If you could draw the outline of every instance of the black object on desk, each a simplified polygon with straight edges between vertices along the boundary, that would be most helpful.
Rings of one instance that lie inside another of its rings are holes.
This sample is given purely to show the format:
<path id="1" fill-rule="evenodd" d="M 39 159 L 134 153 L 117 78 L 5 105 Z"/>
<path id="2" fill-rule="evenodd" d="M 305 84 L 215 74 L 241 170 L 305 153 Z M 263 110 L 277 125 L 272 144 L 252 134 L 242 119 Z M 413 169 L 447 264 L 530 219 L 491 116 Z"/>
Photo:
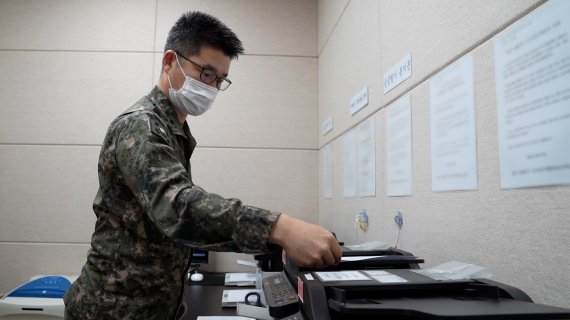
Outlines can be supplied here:
<path id="1" fill-rule="evenodd" d="M 296 293 L 295 290 L 289 282 L 284 273 L 278 273 L 273 275 L 263 278 L 262 282 L 262 286 L 266 299 L 270 316 L 277 318 L 282 318 L 295 313 L 299 311 L 299 298 Z"/>
<path id="2" fill-rule="evenodd" d="M 321 270 L 313 270 L 297 267 L 290 260 L 285 263 L 284 273 L 300 297 L 301 312 L 286 318 L 295 319 L 327 320 L 344 319 L 427 319 L 468 319 L 472 320 L 507 319 L 519 320 L 570 319 L 570 309 L 559 308 L 535 303 L 520 289 L 486 279 L 442 280 L 434 280 L 414 272 L 421 260 L 404 252 L 400 252 L 383 261 L 377 261 L 370 265 L 342 264 L 335 269 Z M 182 320 L 196 319 L 200 315 L 235 316 L 237 311 L 233 308 L 221 308 L 221 299 L 224 288 L 225 273 L 205 273 L 205 281 L 189 284 L 185 290 L 184 301 L 187 305 L 187 311 Z M 319 277 L 319 272 L 355 271 L 369 278 L 362 280 L 340 281 L 324 280 Z M 385 271 L 392 277 L 399 277 L 407 282 L 381 282 L 370 276 Z M 398 262 L 399 254 L 402 259 Z M 358 266 L 363 268 L 353 269 Z"/>
<path id="3" fill-rule="evenodd" d="M 386 272 L 391 276 L 396 276 L 407 282 L 382 283 L 374 279 L 355 281 L 322 281 L 316 272 L 309 280 L 305 275 L 301 275 L 304 298 L 303 310 L 308 319 L 320 320 L 356 318 L 361 319 L 376 319 L 380 317 L 391 319 L 533 319 L 562 319 L 570 317 L 570 310 L 532 303 L 531 299 L 521 290 L 488 279 L 434 280 L 407 269 L 391 269 Z M 366 275 L 372 270 L 363 270 L 362 274 Z"/>
<path id="4" fill-rule="evenodd" d="M 570 319 L 570 309 L 559 308 L 535 303 L 520 289 L 486 279 L 434 280 L 413 271 L 423 260 L 401 250 L 389 249 L 384 252 L 359 253 L 354 255 L 382 255 L 377 259 L 364 260 L 357 263 L 342 263 L 337 266 L 323 270 L 313 270 L 299 267 L 289 260 L 285 263 L 284 272 L 300 298 L 301 313 L 305 319 L 318 320 L 351 319 L 463 319 L 480 320 L 497 319 L 535 320 L 542 319 Z M 350 278 L 342 278 L 348 274 L 355 276 Z M 337 279 L 331 272 L 337 272 Z"/>
<path id="5" fill-rule="evenodd" d="M 254 259 L 256 260 L 259 267 L 263 272 L 279 272 L 283 270 L 283 266 L 282 257 L 283 250 L 280 246 L 273 244 L 268 244 L 269 251 L 265 253 L 261 254 L 254 255 Z"/>

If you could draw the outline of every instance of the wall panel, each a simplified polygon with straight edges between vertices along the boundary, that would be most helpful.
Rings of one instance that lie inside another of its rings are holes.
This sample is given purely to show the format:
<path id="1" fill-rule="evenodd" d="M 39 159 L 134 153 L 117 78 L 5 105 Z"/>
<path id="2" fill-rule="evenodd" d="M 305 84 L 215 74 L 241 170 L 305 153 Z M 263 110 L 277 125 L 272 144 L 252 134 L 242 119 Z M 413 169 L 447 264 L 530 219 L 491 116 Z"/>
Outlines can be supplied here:
<path id="1" fill-rule="evenodd" d="M 462 1 L 444 0 L 426 1 L 407 0 L 403 1 L 380 1 L 380 28 L 383 57 L 382 64 L 382 72 L 385 72 L 410 52 L 412 56 L 412 77 L 386 95 L 386 103 L 419 83 L 429 75 L 434 73 L 456 58 L 488 38 L 519 17 L 525 12 L 543 1 L 538 0 L 508 1 L 481 0 L 475 1 Z"/>
<path id="2" fill-rule="evenodd" d="M 246 54 L 265 55 L 308 56 L 313 57 L 317 55 L 317 39 L 316 18 L 317 1 L 293 0 L 266 1 L 262 0 L 230 1 L 218 0 L 200 1 L 196 0 L 188 1 L 179 0 L 173 1 L 158 0 L 156 44 L 155 51 L 163 52 L 168 32 L 176 20 L 186 11 L 202 11 L 216 16 L 235 32 L 243 42 Z"/>
<path id="3" fill-rule="evenodd" d="M 289 214 L 310 222 L 316 222 L 317 210 L 318 174 L 317 151 L 311 150 L 267 150 L 212 148 L 197 148 L 193 156 L 192 164 L 193 176 L 193 182 L 211 192 L 217 193 L 225 197 L 231 197 L 240 198 L 243 203 Z"/>
<path id="4" fill-rule="evenodd" d="M 319 0 L 317 5 L 318 15 L 318 52 L 320 53 L 326 42 L 327 42 L 340 18 L 344 10 L 350 1 L 348 0 L 338 0 L 334 1 L 326 0 Z"/>
<path id="5" fill-rule="evenodd" d="M 350 1 L 338 21 L 333 33 L 329 35 L 326 28 L 319 36 L 328 38 L 327 43 L 319 51 L 319 125 L 327 116 L 333 115 L 333 131 L 324 136 L 319 136 L 319 147 L 334 139 L 379 109 L 390 103 L 462 55 L 490 37 L 531 9 L 544 2 L 539 0 L 511 1 L 454 1 L 446 0 L 424 1 L 407 0 L 405 1 Z M 412 55 L 412 76 L 385 95 L 383 87 L 383 75 L 408 54 Z M 352 117 L 349 112 L 350 99 L 365 85 L 369 86 L 369 105 Z M 325 15 L 335 11 L 324 8 L 319 14 Z M 330 17 L 325 16 L 318 19 L 326 22 Z"/>
<path id="6" fill-rule="evenodd" d="M 313 58 L 298 58 L 274 56 L 246 56 L 232 63 L 229 77 L 233 84 L 225 91 L 219 93 L 211 110 L 199 117 L 189 117 L 188 122 L 200 145 L 209 146 L 258 148 L 317 149 L 316 123 L 317 119 L 317 76 L 317 60 Z"/>
<path id="7" fill-rule="evenodd" d="M 0 226 L 0 242 L 59 242 L 86 243 L 90 241 L 95 219 L 92 209 L 92 203 L 98 187 L 97 166 L 99 147 L 77 146 L 33 146 L 0 145 L 0 194 L 3 198 L 0 202 L 1 221 Z"/>
<path id="8" fill-rule="evenodd" d="M 7 76 L 0 78 L 0 101 L 4 114 L 0 119 L 0 143 L 35 144 L 101 144 L 109 123 L 118 115 L 150 91 L 152 75 L 152 53 L 124 53 L 33 51 L 0 51 L 0 72 Z"/>
<path id="9" fill-rule="evenodd" d="M 21 50 L 62 50 L 85 51 L 152 51 L 154 39 L 155 13 L 155 0 L 134 0 L 120 1 L 106 0 L 98 1 L 80 0 L 76 1 L 60 0 L 18 0 L 18 1 L 0 1 L 0 49 Z"/>
<path id="10" fill-rule="evenodd" d="M 382 77 L 380 73 L 382 56 L 380 42 L 376 40 L 380 38 L 378 15 L 378 7 L 380 2 L 372 0 L 365 0 L 361 1 L 352 1 L 345 10 L 327 44 L 320 53 L 318 63 L 318 77 L 319 129 L 324 119 L 333 115 L 333 130 L 324 136 L 319 132 L 319 148 L 377 110 L 382 104 L 383 98 L 381 92 Z M 352 116 L 350 112 L 350 100 L 367 85 L 369 92 L 369 105 Z"/>

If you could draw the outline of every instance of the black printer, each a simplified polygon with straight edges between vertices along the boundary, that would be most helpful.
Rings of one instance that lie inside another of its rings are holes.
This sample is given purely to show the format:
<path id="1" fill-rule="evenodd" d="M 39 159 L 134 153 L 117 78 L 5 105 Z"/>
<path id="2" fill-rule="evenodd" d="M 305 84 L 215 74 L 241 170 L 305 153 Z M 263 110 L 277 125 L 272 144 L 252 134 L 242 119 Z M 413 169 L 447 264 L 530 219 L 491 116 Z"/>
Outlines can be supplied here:
<path id="1" fill-rule="evenodd" d="M 373 319 L 479 319 L 570 319 L 570 309 L 561 308 L 535 303 L 520 289 L 487 279 L 435 280 L 416 272 L 423 260 L 406 251 L 393 248 L 384 250 L 362 251 L 354 252 L 343 248 L 343 261 L 339 265 L 320 270 L 301 268 L 284 256 L 283 261 L 283 275 L 280 279 L 288 279 L 290 290 L 297 293 L 298 298 L 283 305 L 269 305 L 269 312 L 275 317 L 294 320 Z M 270 290 L 274 295 L 277 291 L 269 282 L 263 288 L 267 295 Z"/>

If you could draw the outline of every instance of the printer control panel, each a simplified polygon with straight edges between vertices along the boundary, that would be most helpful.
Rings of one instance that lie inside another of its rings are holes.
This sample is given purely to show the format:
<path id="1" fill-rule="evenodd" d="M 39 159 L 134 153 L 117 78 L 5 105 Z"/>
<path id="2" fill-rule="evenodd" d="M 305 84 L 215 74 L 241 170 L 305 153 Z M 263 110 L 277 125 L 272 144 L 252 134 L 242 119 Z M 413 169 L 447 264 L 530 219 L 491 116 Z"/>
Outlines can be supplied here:
<path id="1" fill-rule="evenodd" d="M 294 289 L 289 282 L 283 272 L 282 272 L 266 277 L 262 281 L 262 285 L 270 315 L 276 318 L 282 318 L 290 316 L 299 311 L 299 299 Z"/>

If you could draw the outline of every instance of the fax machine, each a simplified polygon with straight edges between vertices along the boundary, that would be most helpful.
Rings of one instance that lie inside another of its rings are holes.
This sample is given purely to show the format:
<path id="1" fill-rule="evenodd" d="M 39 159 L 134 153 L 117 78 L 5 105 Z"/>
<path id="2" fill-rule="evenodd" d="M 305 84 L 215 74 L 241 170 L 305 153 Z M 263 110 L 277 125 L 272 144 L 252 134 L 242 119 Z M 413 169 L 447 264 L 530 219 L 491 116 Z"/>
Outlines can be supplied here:
<path id="1" fill-rule="evenodd" d="M 423 260 L 405 251 L 391 248 L 369 252 L 357 252 L 343 251 L 343 258 L 357 255 L 365 259 L 348 259 L 336 266 L 322 270 L 313 270 L 299 267 L 285 257 L 283 274 L 279 279 L 273 277 L 276 283 L 264 283 L 265 295 L 288 291 L 278 287 L 287 287 L 297 293 L 295 298 L 276 300 L 280 302 L 269 305 L 269 313 L 276 318 L 298 320 L 304 319 L 317 320 L 352 319 L 531 319 L 570 319 L 570 309 L 566 309 L 533 303 L 529 296 L 519 289 L 486 279 L 435 280 L 416 271 L 420 270 L 419 265 Z M 284 279 L 288 280 L 286 284 L 281 283 Z"/>

